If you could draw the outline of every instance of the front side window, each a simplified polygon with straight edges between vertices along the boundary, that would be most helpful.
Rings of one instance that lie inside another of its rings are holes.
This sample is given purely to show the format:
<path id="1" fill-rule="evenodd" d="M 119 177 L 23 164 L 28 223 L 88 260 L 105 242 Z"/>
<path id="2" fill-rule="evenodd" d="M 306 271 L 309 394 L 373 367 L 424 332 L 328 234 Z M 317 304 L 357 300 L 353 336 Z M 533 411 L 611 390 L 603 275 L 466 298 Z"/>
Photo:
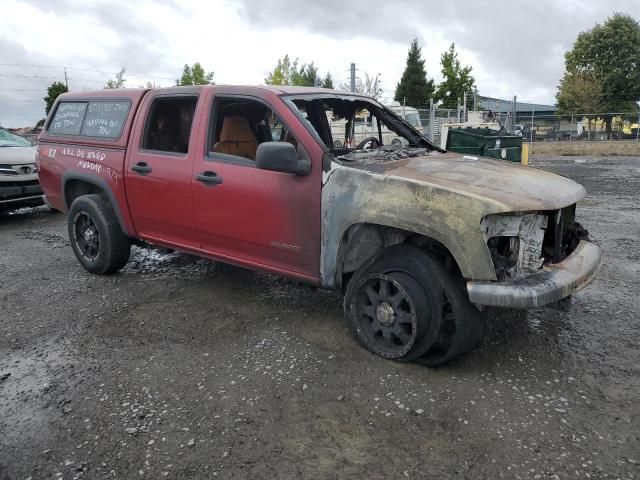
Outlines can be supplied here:
<path id="1" fill-rule="evenodd" d="M 146 150 L 184 154 L 188 152 L 192 124 L 197 100 L 196 96 L 180 96 L 176 97 L 159 97 L 154 100 L 148 115 L 146 122 L 142 148 Z"/>
<path id="2" fill-rule="evenodd" d="M 209 147 L 209 155 L 222 154 L 238 157 L 242 160 L 255 161 L 257 149 L 260 144 L 265 142 L 284 141 L 291 143 L 297 148 L 297 141 L 271 108 L 259 101 L 245 98 L 220 97 L 215 99 L 213 107 Z"/>

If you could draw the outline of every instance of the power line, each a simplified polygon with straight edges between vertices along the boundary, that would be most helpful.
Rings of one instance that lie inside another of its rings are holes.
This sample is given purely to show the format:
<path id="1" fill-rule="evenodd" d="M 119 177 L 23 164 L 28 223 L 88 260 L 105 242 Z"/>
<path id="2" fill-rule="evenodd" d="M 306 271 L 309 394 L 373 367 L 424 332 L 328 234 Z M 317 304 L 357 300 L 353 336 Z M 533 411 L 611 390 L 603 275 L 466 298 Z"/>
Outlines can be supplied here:
<path id="1" fill-rule="evenodd" d="M 0 66 L 36 68 L 47 68 L 64 69 L 82 71 L 101 74 L 106 75 L 115 75 L 121 72 L 110 72 L 106 71 L 87 68 L 79 67 L 72 67 L 60 65 L 58 66 L 48 65 L 26 64 L 20 64 L 0 63 Z M 161 80 L 166 80 L 173 81 L 176 79 L 173 77 L 166 77 L 150 75 L 130 73 L 125 71 L 125 76 L 131 77 L 148 78 L 156 79 Z"/>

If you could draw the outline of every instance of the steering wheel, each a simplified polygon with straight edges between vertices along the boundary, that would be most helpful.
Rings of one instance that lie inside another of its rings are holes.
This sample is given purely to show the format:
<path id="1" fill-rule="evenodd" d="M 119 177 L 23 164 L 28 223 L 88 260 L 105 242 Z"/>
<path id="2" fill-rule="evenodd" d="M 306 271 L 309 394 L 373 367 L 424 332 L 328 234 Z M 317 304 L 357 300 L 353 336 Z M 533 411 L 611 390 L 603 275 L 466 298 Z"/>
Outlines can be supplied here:
<path id="1" fill-rule="evenodd" d="M 366 138 L 362 141 L 356 146 L 356 150 L 361 150 L 369 143 L 371 143 L 371 148 L 379 148 L 380 146 L 380 141 L 375 137 L 371 136 Z"/>

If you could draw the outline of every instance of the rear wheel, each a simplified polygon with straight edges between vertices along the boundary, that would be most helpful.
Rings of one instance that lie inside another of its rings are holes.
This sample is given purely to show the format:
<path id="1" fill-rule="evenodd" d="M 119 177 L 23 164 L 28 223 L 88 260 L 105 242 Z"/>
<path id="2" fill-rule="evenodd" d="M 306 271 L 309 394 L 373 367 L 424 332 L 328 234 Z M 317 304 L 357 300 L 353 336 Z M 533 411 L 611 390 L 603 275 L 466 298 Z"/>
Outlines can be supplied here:
<path id="1" fill-rule="evenodd" d="M 71 205 L 68 218 L 68 231 L 71 244 L 76 256 L 85 269 L 94 274 L 105 274 L 112 273 L 120 269 L 127 263 L 130 253 L 131 241 L 122 231 L 114 211 L 106 197 L 99 194 L 91 194 L 78 197 Z"/>

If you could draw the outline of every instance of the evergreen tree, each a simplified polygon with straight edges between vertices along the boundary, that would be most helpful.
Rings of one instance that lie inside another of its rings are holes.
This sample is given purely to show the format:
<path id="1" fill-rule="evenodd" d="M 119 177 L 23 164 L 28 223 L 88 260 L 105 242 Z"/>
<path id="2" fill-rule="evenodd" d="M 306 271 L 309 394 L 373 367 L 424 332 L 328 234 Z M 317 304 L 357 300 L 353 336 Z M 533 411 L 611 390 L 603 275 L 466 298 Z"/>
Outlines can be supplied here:
<path id="1" fill-rule="evenodd" d="M 331 72 L 328 72 L 321 84 L 322 88 L 334 89 L 334 86 L 332 77 L 330 73 Z"/>
<path id="2" fill-rule="evenodd" d="M 309 64 L 303 64 L 298 71 L 294 71 L 292 77 L 292 85 L 297 86 L 307 86 L 314 87 L 318 69 L 314 65 L 313 61 Z"/>
<path id="3" fill-rule="evenodd" d="M 435 97 L 442 108 L 457 108 L 459 98 L 462 103 L 465 92 L 467 95 L 467 108 L 473 105 L 473 94 L 475 86 L 475 82 L 474 78 L 471 74 L 472 66 L 466 66 L 462 67 L 455 49 L 455 44 L 452 43 L 448 51 L 444 52 L 441 57 L 441 61 L 443 81 L 438 86 Z"/>
<path id="4" fill-rule="evenodd" d="M 48 115 L 55 101 L 60 94 L 68 92 L 68 89 L 64 83 L 60 82 L 54 82 L 48 87 L 47 92 L 47 96 L 42 99 L 45 101 L 45 111 L 47 115 Z"/>
<path id="5" fill-rule="evenodd" d="M 314 86 L 318 70 L 313 61 L 308 64 L 304 63 L 300 65 L 297 57 L 293 62 L 287 54 L 283 58 L 279 59 L 276 66 L 273 71 L 269 73 L 265 80 L 265 84 L 270 85 L 299 86 Z"/>
<path id="6" fill-rule="evenodd" d="M 428 81 L 425 66 L 425 61 L 422 57 L 421 53 L 421 49 L 416 38 L 411 43 L 408 54 L 406 68 L 395 90 L 394 100 L 406 105 L 414 107 L 424 106 L 428 104 L 430 99 L 434 93 L 434 83 L 432 79 Z"/>
<path id="7" fill-rule="evenodd" d="M 183 68 L 183 72 L 181 78 L 175 82 L 178 86 L 191 85 L 203 85 L 214 84 L 213 78 L 214 76 L 214 71 L 206 72 L 199 62 L 197 62 L 190 66 L 186 63 Z"/>

